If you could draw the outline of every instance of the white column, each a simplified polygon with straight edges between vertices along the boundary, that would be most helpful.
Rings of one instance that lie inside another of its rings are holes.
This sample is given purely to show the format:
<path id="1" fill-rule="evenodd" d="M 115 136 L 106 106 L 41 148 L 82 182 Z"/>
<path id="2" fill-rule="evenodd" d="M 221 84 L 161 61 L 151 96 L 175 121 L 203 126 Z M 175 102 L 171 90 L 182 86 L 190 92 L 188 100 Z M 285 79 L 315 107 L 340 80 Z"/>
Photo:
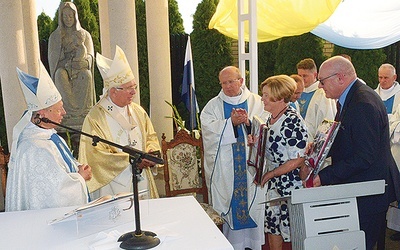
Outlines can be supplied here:
<path id="1" fill-rule="evenodd" d="M 33 26 L 37 27 L 35 15 L 30 14 L 35 8 L 35 1 L 27 1 L 22 0 L 18 1 L 0 1 L 0 21 L 0 34 L 2 34 L 0 40 L 0 76 L 2 88 L 6 125 L 9 149 L 11 149 L 12 135 L 12 130 L 14 126 L 19 120 L 24 110 L 26 110 L 26 103 L 17 77 L 16 66 L 25 72 L 37 76 L 37 70 L 35 66 L 32 66 L 39 58 L 34 51 L 39 51 L 37 35 L 37 30 L 35 38 L 31 31 Z M 33 23 L 31 27 L 26 30 L 25 23 Z M 23 11 L 23 7 L 29 9 Z M 30 19 L 24 21 L 24 18 Z M 2 144 L 8 143 L 3 141 Z"/>
<path id="2" fill-rule="evenodd" d="M 122 48 L 125 53 L 135 77 L 136 82 L 139 86 L 139 76 L 138 63 L 137 42 L 136 21 L 135 8 L 135 0 L 98 0 L 99 7 L 100 29 L 102 55 L 107 57 L 113 60 L 116 45 Z M 134 99 L 134 102 L 140 104 L 140 92 L 138 87 L 138 92 Z"/>
<path id="3" fill-rule="evenodd" d="M 250 73 L 250 78 L 249 89 L 254 93 L 258 94 L 258 55 L 257 32 L 257 15 L 253 13 L 257 13 L 257 0 L 244 1 L 246 0 L 238 0 L 238 22 L 239 20 L 238 30 L 239 40 L 238 38 L 239 61 L 239 66 L 241 73 L 244 78 L 247 69 Z M 250 51 L 246 52 L 245 45 L 245 29 L 249 30 L 249 50 Z M 249 63 L 249 67 L 250 68 L 246 69 L 246 64 L 247 60 Z M 249 5 L 245 6 L 246 2 Z"/>
<path id="4" fill-rule="evenodd" d="M 172 112 L 171 108 L 165 102 L 165 100 L 172 103 L 171 78 L 170 51 L 170 45 L 168 13 L 168 0 L 146 0 L 146 18 L 147 32 L 148 54 L 149 75 L 150 87 L 150 113 L 153 124 L 159 136 L 160 136 L 164 133 L 169 141 L 173 136 L 173 122 L 171 118 L 165 118 L 165 116 L 171 116 Z"/>
<path id="5" fill-rule="evenodd" d="M 22 6 L 23 24 L 24 28 L 25 42 L 26 56 L 29 72 L 31 74 L 35 76 L 39 76 L 39 64 L 40 56 L 39 41 L 37 21 L 36 4 L 36 0 L 21 0 Z"/>

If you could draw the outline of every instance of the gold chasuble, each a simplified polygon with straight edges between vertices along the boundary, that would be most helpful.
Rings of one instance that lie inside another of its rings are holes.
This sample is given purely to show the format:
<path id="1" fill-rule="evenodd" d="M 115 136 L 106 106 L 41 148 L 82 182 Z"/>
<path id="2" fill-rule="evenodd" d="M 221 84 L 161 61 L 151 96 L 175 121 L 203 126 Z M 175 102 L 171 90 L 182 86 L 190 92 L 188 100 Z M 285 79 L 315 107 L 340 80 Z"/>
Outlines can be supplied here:
<path id="1" fill-rule="evenodd" d="M 113 112 L 113 104 L 106 98 L 102 98 L 91 110 L 85 119 L 82 129 L 82 131 L 109 141 L 114 141 L 111 129 L 107 120 L 111 118 L 118 122 L 122 129 L 129 132 L 139 126 L 141 133 L 141 147 L 144 152 L 155 151 L 160 150 L 159 142 L 149 117 L 143 108 L 133 102 L 127 106 L 129 114 L 136 117 L 128 121 L 123 117 Z M 129 163 L 129 155 L 121 151 L 117 148 L 100 142 L 94 147 L 92 144 L 92 139 L 82 135 L 79 150 L 79 161 L 88 164 L 92 167 L 92 178 L 88 183 L 89 192 L 93 192 L 103 187 L 111 182 L 116 177 L 126 169 Z M 158 198 L 159 196 L 151 169 L 145 168 L 143 170 L 148 180 L 148 186 L 151 198 Z"/>

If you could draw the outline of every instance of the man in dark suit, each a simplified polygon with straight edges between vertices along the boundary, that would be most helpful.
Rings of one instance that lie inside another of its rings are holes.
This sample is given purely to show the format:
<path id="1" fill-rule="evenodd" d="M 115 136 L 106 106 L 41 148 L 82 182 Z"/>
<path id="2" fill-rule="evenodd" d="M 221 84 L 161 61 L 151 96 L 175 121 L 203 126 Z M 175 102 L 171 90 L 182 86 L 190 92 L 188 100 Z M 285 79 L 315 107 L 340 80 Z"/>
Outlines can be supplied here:
<path id="1" fill-rule="evenodd" d="M 362 83 L 357 77 L 354 67 L 350 61 L 340 56 L 334 56 L 321 64 L 319 74 L 319 87 L 323 88 L 328 98 L 337 99 L 340 104 L 337 120 L 341 121 L 341 127 L 330 150 L 330 155 L 332 159 L 332 164 L 321 170 L 314 180 L 314 186 L 351 183 L 384 179 L 387 184 L 385 193 L 381 195 L 366 196 L 357 198 L 360 229 L 365 232 L 366 242 L 366 249 L 372 249 L 377 242 L 380 235 L 385 232 L 386 224 L 385 218 L 389 203 L 395 200 L 393 178 L 394 170 L 398 171 L 390 150 L 389 129 L 388 119 L 385 107 L 380 97 L 368 86 Z"/>

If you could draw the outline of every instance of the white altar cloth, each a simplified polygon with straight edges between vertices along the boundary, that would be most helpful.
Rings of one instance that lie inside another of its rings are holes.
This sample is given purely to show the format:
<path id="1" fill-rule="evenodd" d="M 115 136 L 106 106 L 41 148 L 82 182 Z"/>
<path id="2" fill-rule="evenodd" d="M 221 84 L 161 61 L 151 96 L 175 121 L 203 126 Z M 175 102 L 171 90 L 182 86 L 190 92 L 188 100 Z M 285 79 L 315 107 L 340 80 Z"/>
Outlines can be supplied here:
<path id="1" fill-rule="evenodd" d="M 223 250 L 234 249 L 228 241 L 204 211 L 194 197 L 189 196 L 185 197 L 181 197 L 141 200 L 140 203 L 141 231 L 150 231 L 156 233 L 161 240 L 161 244 L 151 249 L 172 249 L 176 250 L 183 249 L 207 249 Z M 48 221 L 61 216 L 65 213 L 70 211 L 76 207 L 60 208 L 0 213 L 0 249 L 89 249 L 98 243 L 98 239 L 107 234 L 111 235 L 118 231 L 121 235 L 127 232 L 135 231 L 135 222 L 131 221 L 121 225 L 81 238 L 77 236 L 76 223 L 60 223 L 56 225 L 48 225 Z M 112 248 L 104 248 L 107 249 L 119 249 L 119 243 Z"/>

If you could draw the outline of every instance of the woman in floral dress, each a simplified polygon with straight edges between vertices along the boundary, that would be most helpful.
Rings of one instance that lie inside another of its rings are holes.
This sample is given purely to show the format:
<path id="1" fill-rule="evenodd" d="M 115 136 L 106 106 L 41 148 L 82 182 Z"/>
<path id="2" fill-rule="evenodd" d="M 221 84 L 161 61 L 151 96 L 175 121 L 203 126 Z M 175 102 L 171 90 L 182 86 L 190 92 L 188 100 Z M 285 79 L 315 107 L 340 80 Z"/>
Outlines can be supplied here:
<path id="1" fill-rule="evenodd" d="M 276 198 L 291 196 L 291 190 L 302 188 L 302 182 L 299 176 L 299 168 L 304 160 L 304 156 L 308 137 L 305 122 L 297 111 L 289 105 L 290 99 L 297 87 L 295 81 L 288 76 L 285 75 L 271 76 L 261 83 L 262 95 L 262 100 L 264 104 L 264 109 L 271 114 L 268 119 L 266 124 L 268 128 L 266 145 L 265 150 L 265 167 L 263 176 L 260 184 L 263 186 L 267 183 L 267 201 Z M 271 202 L 266 204 L 265 223 L 265 232 L 267 232 L 270 249 L 282 249 L 283 242 L 289 242 L 290 238 L 289 217 L 287 200 Z"/>

